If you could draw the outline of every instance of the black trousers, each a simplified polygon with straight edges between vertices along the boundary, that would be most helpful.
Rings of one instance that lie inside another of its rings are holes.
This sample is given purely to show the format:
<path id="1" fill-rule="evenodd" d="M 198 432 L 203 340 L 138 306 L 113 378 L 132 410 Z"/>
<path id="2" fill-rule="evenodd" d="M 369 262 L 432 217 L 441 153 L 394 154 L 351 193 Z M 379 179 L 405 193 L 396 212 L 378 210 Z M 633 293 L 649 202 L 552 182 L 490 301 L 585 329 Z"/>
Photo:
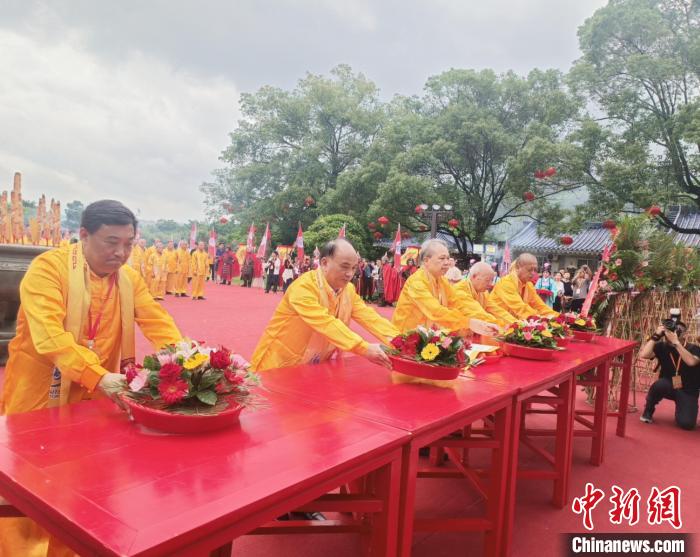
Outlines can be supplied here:
<path id="1" fill-rule="evenodd" d="M 267 275 L 267 282 L 265 290 L 266 293 L 271 290 L 276 293 L 278 288 L 279 282 L 279 275 L 271 273 Z"/>
<path id="2" fill-rule="evenodd" d="M 696 425 L 698 413 L 698 392 L 696 389 L 694 393 L 681 389 L 673 389 L 672 379 L 663 377 L 653 383 L 648 392 L 646 400 L 645 412 L 653 413 L 656 405 L 664 398 L 675 401 L 675 418 L 677 425 L 683 429 L 690 430 L 694 429 Z"/>
<path id="3" fill-rule="evenodd" d="M 574 299 L 571 301 L 570 310 L 573 312 L 580 312 L 585 301 L 586 300 L 581 298 L 579 299 Z"/>

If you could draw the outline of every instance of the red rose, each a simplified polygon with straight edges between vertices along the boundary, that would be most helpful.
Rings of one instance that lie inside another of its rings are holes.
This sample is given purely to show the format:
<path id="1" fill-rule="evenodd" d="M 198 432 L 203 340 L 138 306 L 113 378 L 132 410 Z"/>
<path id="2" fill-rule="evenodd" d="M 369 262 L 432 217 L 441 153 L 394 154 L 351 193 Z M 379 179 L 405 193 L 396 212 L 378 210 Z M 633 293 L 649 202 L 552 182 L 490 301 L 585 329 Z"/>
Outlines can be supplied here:
<path id="1" fill-rule="evenodd" d="M 456 357 L 457 361 L 460 365 L 464 365 L 466 362 L 466 358 L 465 351 L 463 350 L 458 350 L 456 354 Z"/>
<path id="2" fill-rule="evenodd" d="M 224 374 L 226 380 L 235 385 L 241 385 L 244 381 L 243 376 L 239 375 L 234 371 L 230 369 L 225 369 Z"/>
<path id="3" fill-rule="evenodd" d="M 405 343 L 404 338 L 400 336 L 396 336 L 398 337 L 393 338 L 390 343 L 395 349 L 400 350 L 404 347 Z"/>
<path id="4" fill-rule="evenodd" d="M 227 368 L 231 363 L 231 356 L 229 351 L 225 349 L 221 349 L 216 351 L 215 351 L 210 354 L 210 363 L 213 368 L 221 370 Z"/>
<path id="5" fill-rule="evenodd" d="M 174 363 L 168 363 L 163 365 L 159 371 L 159 376 L 162 381 L 172 381 L 180 379 L 182 367 Z"/>

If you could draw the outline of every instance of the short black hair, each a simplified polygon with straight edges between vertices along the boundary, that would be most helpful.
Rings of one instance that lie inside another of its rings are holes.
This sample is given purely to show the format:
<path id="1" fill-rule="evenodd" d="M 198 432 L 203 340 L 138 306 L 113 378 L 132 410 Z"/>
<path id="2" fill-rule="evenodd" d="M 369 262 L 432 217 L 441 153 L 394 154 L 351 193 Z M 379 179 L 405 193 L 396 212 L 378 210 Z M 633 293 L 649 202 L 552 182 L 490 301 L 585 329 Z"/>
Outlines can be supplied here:
<path id="1" fill-rule="evenodd" d="M 337 238 L 328 242 L 321 248 L 320 253 L 319 259 L 326 257 L 332 258 L 333 257 L 338 246 L 342 242 L 346 243 L 352 246 L 349 241 L 341 238 Z"/>
<path id="2" fill-rule="evenodd" d="M 137 220 L 133 212 L 120 202 L 115 200 L 101 200 L 90 204 L 84 209 L 81 218 L 81 227 L 86 229 L 90 234 L 94 234 L 102 225 L 133 225 L 135 233 L 137 229 Z"/>

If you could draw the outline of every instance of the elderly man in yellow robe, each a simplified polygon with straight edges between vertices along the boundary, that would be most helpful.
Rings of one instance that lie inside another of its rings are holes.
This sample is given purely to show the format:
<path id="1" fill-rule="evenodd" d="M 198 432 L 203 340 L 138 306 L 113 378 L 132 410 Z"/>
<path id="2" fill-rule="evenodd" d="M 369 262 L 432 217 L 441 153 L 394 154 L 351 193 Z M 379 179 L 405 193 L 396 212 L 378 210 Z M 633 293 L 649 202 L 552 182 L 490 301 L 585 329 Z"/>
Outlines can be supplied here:
<path id="1" fill-rule="evenodd" d="M 468 302 L 470 308 L 469 313 L 475 317 L 486 321 L 495 323 L 504 328 L 518 319 L 491 300 L 489 294 L 488 290 L 492 283 L 496 273 L 490 265 L 481 261 L 471 265 L 468 278 L 455 285 L 456 290 L 464 294 Z"/>
<path id="2" fill-rule="evenodd" d="M 168 273 L 167 272 L 167 254 L 164 249 L 163 243 L 156 239 L 155 250 L 149 258 L 151 273 L 150 291 L 155 300 L 164 300 Z"/>
<path id="3" fill-rule="evenodd" d="M 143 277 L 144 275 L 145 250 L 145 246 L 146 242 L 145 239 L 139 239 L 135 244 L 132 249 L 131 254 L 127 263 Z"/>
<path id="4" fill-rule="evenodd" d="M 124 385 L 124 376 L 117 372 L 134 359 L 136 323 L 155 349 L 181 340 L 181 335 L 172 318 L 151 296 L 140 274 L 126 264 L 132 247 L 137 222 L 132 212 L 118 201 L 104 200 L 87 205 L 82 215 L 79 242 L 40 254 L 31 264 L 20 285 L 21 306 L 18 313 L 16 337 L 10 343 L 0 410 L 0 414 L 13 414 L 69 404 L 100 396 Z M 0 556 L 11 557 L 71 556 L 75 554 L 30 520 L 23 518 L 0 518 Z"/>
<path id="5" fill-rule="evenodd" d="M 206 280 L 210 273 L 209 253 L 205 250 L 206 246 L 204 241 L 200 241 L 195 252 L 190 255 L 190 273 L 192 277 L 191 295 L 193 300 L 204 300 L 204 292 Z"/>
<path id="6" fill-rule="evenodd" d="M 462 331 L 470 328 L 475 332 L 491 336 L 498 333 L 499 328 L 493 320 L 484 320 L 482 312 L 467 300 L 466 296 L 455 288 L 444 276 L 449 268 L 449 252 L 443 240 L 431 239 L 423 243 L 419 255 L 421 266 L 404 284 L 392 320 L 393 324 L 402 332 L 414 329 L 419 325 L 429 327 L 435 325 L 451 331 Z"/>
<path id="7" fill-rule="evenodd" d="M 172 296 L 175 292 L 175 287 L 177 279 L 178 258 L 178 254 L 173 240 L 169 240 L 165 249 L 167 277 L 166 282 L 165 293 Z"/>
<path id="8" fill-rule="evenodd" d="M 535 256 L 524 252 L 515 259 L 511 272 L 506 276 L 501 278 L 494 287 L 489 298 L 492 303 L 496 304 L 519 319 L 525 319 L 532 316 L 555 317 L 560 315 L 544 303 L 537 293 L 532 280 L 537 270 L 538 264 Z"/>
<path id="9" fill-rule="evenodd" d="M 351 283 L 359 264 L 359 257 L 354 247 L 345 239 L 336 239 L 326 244 L 321 251 L 319 267 L 302 275 L 291 283 L 266 328 L 253 354 L 251 361 L 253 369 L 257 371 L 327 361 L 339 351 L 352 352 L 384 367 L 391 368 L 391 363 L 379 343 L 368 343 L 361 336 L 350 329 L 350 321 L 355 320 L 383 344 L 387 344 L 398 334 L 398 330 L 387 320 L 365 304 Z"/>
<path id="10" fill-rule="evenodd" d="M 177 264 L 176 271 L 175 294 L 176 297 L 185 297 L 187 294 L 187 281 L 190 271 L 190 253 L 187 246 L 187 242 L 183 240 L 179 242 L 179 245 L 177 251 Z"/>

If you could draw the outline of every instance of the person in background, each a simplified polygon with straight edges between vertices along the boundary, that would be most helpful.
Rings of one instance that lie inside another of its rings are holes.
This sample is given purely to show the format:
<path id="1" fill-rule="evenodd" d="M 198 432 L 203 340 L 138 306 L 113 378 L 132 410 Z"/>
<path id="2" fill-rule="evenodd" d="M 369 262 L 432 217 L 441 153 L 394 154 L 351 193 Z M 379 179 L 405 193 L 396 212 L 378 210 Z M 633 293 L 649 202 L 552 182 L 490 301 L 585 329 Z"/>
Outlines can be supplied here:
<path id="1" fill-rule="evenodd" d="M 363 275 L 361 296 L 364 300 L 368 300 L 372 297 L 374 290 L 374 265 L 372 262 L 365 259 L 364 262 L 364 267 L 362 271 Z"/>
<path id="2" fill-rule="evenodd" d="M 241 271 L 242 286 L 251 288 L 252 284 L 254 272 L 254 267 L 255 261 L 253 253 L 247 250 L 246 252 L 244 260 Z"/>
<path id="3" fill-rule="evenodd" d="M 554 304 L 556 289 L 555 281 L 551 276 L 551 272 L 549 268 L 544 268 L 541 278 L 540 276 L 535 286 L 536 290 L 545 290 L 551 293 L 547 296 L 540 295 L 547 306 L 551 308 Z"/>
<path id="4" fill-rule="evenodd" d="M 283 293 L 286 293 L 287 289 L 292 283 L 295 278 L 294 266 L 288 256 L 284 263 L 284 267 L 282 273 L 283 289 Z"/>
<path id="5" fill-rule="evenodd" d="M 449 268 L 445 274 L 445 278 L 453 285 L 459 283 L 463 278 L 461 270 L 456 266 L 456 262 L 454 258 L 450 256 L 449 261 Z"/>
<path id="6" fill-rule="evenodd" d="M 498 283 L 500 279 L 500 275 L 498 267 L 498 263 L 494 262 L 491 265 L 494 275 L 491 286 L 491 289 Z"/>
<path id="7" fill-rule="evenodd" d="M 204 295 L 205 283 L 210 270 L 209 255 L 205 248 L 206 246 L 204 241 L 199 241 L 196 250 L 191 254 L 190 261 L 190 273 L 192 277 L 191 295 L 193 300 L 205 300 Z"/>
<path id="8" fill-rule="evenodd" d="M 571 280 L 571 273 L 566 270 L 562 272 L 563 293 L 561 299 L 562 311 L 568 311 L 571 305 L 571 301 L 573 297 L 573 286 Z"/>
<path id="9" fill-rule="evenodd" d="M 278 288 L 281 263 L 276 252 L 273 252 L 266 265 L 267 278 L 265 292 L 268 293 L 271 289 L 275 294 Z"/>
<path id="10" fill-rule="evenodd" d="M 563 275 L 561 271 L 557 271 L 554 275 L 554 283 L 555 287 L 553 309 L 559 312 L 563 311 L 562 306 L 564 291 Z"/>
<path id="11" fill-rule="evenodd" d="M 577 272 L 572 282 L 573 290 L 573 298 L 571 304 L 571 311 L 576 312 L 580 312 L 587 296 L 593 275 L 591 270 L 587 265 L 583 265 Z"/>

